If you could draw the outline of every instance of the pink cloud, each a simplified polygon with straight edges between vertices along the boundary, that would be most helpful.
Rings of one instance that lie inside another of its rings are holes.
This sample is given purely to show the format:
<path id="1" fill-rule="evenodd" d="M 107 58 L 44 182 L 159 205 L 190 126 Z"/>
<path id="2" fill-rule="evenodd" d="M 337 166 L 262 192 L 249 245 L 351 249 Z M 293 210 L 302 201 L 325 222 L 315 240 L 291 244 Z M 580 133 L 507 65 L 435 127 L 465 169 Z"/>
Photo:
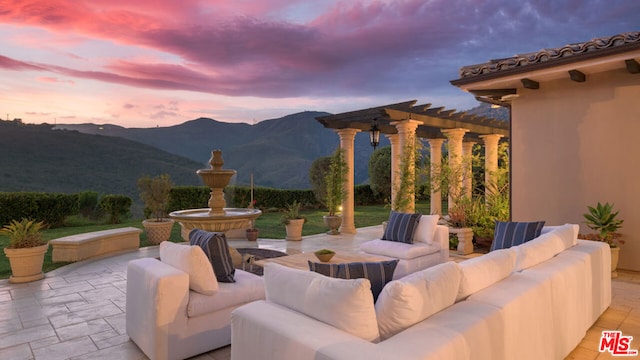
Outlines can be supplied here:
<path id="1" fill-rule="evenodd" d="M 171 54 L 172 60 L 157 59 L 152 62 L 129 58 L 95 61 L 92 71 L 74 69 L 67 66 L 22 61 L 0 55 L 0 68 L 17 71 L 40 70 L 68 76 L 149 89 L 182 90 L 235 96 L 248 95 L 268 97 L 320 96 L 381 94 L 422 93 L 449 86 L 447 80 L 455 78 L 459 67 L 538 48 L 563 45 L 568 41 L 584 41 L 590 39 L 592 24 L 602 29 L 612 28 L 612 20 L 633 25 L 640 7 L 636 1 L 615 5 L 591 1 L 586 5 L 577 1 L 536 2 L 448 0 L 364 1 L 335 1 L 307 22 L 295 22 L 278 16 L 279 12 L 295 8 L 300 3 L 292 0 L 268 1 L 235 1 L 161 0 L 155 1 L 99 0 L 81 2 L 69 0 L 8 0 L 0 4 L 0 22 L 43 28 L 62 36 L 77 36 Z M 581 38 L 560 40 L 558 34 L 568 33 L 577 32 Z M 613 33 L 598 33 L 603 36 Z"/>

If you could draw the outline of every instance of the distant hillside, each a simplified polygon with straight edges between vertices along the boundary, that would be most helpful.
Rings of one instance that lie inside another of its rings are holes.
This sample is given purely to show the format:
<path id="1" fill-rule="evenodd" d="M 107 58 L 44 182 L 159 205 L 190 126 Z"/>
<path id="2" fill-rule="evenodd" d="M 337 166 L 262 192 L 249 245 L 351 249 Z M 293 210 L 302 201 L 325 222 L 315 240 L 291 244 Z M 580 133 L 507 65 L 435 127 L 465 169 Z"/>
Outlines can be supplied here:
<path id="1" fill-rule="evenodd" d="M 192 171 L 208 166 L 207 162 L 213 149 L 222 149 L 225 162 L 224 168 L 237 170 L 237 184 L 248 185 L 253 172 L 255 185 L 279 188 L 309 188 L 308 171 L 313 161 L 319 157 L 329 155 L 339 145 L 339 137 L 333 130 L 324 128 L 315 118 L 329 113 L 307 111 L 275 119 L 265 120 L 253 125 L 241 123 L 227 123 L 205 118 L 195 119 L 176 126 L 151 128 L 127 128 L 111 125 L 82 124 L 78 125 L 57 125 L 58 129 L 76 130 L 85 133 L 124 138 L 153 146 L 168 152 L 191 159 L 199 164 Z M 357 133 L 355 140 L 355 184 L 367 182 L 368 177 L 367 170 L 369 158 L 373 150 L 369 143 L 368 132 Z M 475 114 L 491 116 L 502 119 L 508 119 L 508 111 L 504 109 L 493 109 L 486 103 L 468 111 Z M 389 145 L 388 139 L 382 135 L 380 146 Z"/>
<path id="2" fill-rule="evenodd" d="M 85 134 L 75 131 L 66 131 L 52 130 L 50 125 L 25 125 L 13 122 L 0 121 L 0 160 L 0 191 L 36 191 L 73 193 L 85 190 L 91 190 L 106 194 L 110 193 L 127 195 L 138 201 L 137 179 L 141 176 L 147 174 L 152 176 L 167 172 L 176 185 L 201 185 L 200 179 L 193 170 L 200 165 L 192 160 L 162 151 L 153 147 L 122 138 Z"/>
<path id="3" fill-rule="evenodd" d="M 81 124 L 77 125 L 59 125 L 55 128 L 76 130 L 86 133 L 120 137 L 144 143 L 178 155 L 189 158 L 201 164 L 192 171 L 208 166 L 207 162 L 213 149 L 222 149 L 225 162 L 224 168 L 237 170 L 237 184 L 250 184 L 250 173 L 254 174 L 255 185 L 279 188 L 309 188 L 308 171 L 313 161 L 319 157 L 329 155 L 339 144 L 339 137 L 333 130 L 324 128 L 315 118 L 329 113 L 308 111 L 286 116 L 282 118 L 262 121 L 254 125 L 239 123 L 226 123 L 206 118 L 195 119 L 176 126 L 152 128 L 126 128 L 110 125 Z M 361 183 L 367 180 L 368 159 L 372 151 L 367 134 L 361 133 L 356 136 L 355 145 L 355 183 Z M 387 138 L 381 138 L 381 146 L 389 145 Z"/>

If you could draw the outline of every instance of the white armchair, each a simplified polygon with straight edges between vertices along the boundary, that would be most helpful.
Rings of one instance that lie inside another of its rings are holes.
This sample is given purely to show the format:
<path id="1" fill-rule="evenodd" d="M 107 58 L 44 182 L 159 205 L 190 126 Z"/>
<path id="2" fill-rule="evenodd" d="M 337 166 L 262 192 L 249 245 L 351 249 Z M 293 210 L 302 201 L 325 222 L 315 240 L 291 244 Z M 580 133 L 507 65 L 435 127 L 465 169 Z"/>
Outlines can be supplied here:
<path id="1" fill-rule="evenodd" d="M 399 279 L 411 273 L 448 261 L 449 257 L 449 232 L 447 226 L 437 225 L 438 215 L 423 215 L 415 232 L 413 244 L 378 239 L 366 242 L 360 245 L 360 250 L 369 254 L 400 259 L 394 273 L 393 279 Z"/>

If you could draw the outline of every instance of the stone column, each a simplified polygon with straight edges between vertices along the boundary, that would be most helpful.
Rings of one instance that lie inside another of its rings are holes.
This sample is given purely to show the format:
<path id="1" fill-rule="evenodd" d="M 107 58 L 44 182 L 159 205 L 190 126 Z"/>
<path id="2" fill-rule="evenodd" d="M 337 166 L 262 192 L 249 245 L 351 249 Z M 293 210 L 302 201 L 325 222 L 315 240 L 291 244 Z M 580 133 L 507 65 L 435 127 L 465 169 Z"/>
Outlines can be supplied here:
<path id="1" fill-rule="evenodd" d="M 448 152 L 449 166 L 453 169 L 460 169 L 462 162 L 462 142 L 465 133 L 469 131 L 468 129 L 458 128 L 450 129 L 442 130 L 442 133 L 448 138 Z M 455 207 L 455 200 L 460 194 L 462 186 L 462 180 L 461 176 L 457 176 L 457 179 L 451 179 L 453 184 L 450 184 L 448 203 L 448 208 L 452 208 Z"/>
<path id="2" fill-rule="evenodd" d="M 389 139 L 391 146 L 391 203 L 394 203 L 397 184 L 399 183 L 399 177 L 401 157 L 401 150 L 399 146 L 399 139 L 398 134 L 384 134 Z"/>
<path id="3" fill-rule="evenodd" d="M 415 178 L 415 151 L 414 153 L 415 145 L 416 129 L 422 122 L 414 120 L 403 120 L 389 123 L 394 126 L 395 126 L 398 132 L 399 140 L 400 158 L 406 149 L 411 149 L 408 154 L 408 176 Z M 405 209 L 395 209 L 393 210 L 411 213 L 415 212 L 415 186 L 411 186 L 410 188 L 405 189 L 412 199 Z M 402 163 L 398 166 L 402 169 Z M 398 179 L 399 183 L 402 180 Z"/>
<path id="4" fill-rule="evenodd" d="M 485 201 L 490 193 L 496 189 L 497 181 L 496 172 L 498 168 L 498 148 L 499 140 L 504 135 L 494 134 L 490 134 L 488 135 L 482 135 L 479 137 L 483 140 L 485 148 Z"/>
<path id="5" fill-rule="evenodd" d="M 473 142 L 463 142 L 463 146 L 462 151 L 464 164 L 466 168 L 463 175 L 463 184 L 466 197 L 470 199 L 472 198 L 473 182 L 472 155 L 473 146 L 477 143 Z"/>
<path id="6" fill-rule="evenodd" d="M 348 129 L 340 129 L 336 130 L 340 138 L 340 146 L 344 151 L 344 159 L 347 165 L 347 173 L 344 187 L 346 195 L 342 203 L 342 223 L 339 229 L 339 232 L 355 234 L 356 230 L 354 222 L 354 143 L 355 135 L 360 130 L 347 128 Z"/>
<path id="7" fill-rule="evenodd" d="M 440 170 L 441 163 L 442 159 L 442 146 L 444 142 L 444 139 L 438 138 L 436 139 L 428 139 L 430 147 L 430 162 L 431 160 L 430 173 L 433 174 Z M 441 203 L 442 203 L 441 193 L 440 189 L 434 190 L 434 186 L 431 186 L 430 203 L 430 210 L 431 214 L 437 214 L 441 215 L 442 213 Z"/>

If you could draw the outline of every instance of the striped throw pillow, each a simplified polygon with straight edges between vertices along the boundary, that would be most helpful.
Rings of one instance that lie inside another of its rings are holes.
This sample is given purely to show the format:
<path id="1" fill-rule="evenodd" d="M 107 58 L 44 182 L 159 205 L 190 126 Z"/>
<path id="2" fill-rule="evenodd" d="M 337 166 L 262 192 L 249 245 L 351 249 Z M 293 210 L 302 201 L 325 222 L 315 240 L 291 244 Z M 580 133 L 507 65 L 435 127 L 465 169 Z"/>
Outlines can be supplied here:
<path id="1" fill-rule="evenodd" d="M 391 211 L 387 225 L 387 226 L 383 235 L 382 240 L 386 240 L 411 244 L 413 243 L 414 234 L 418 226 L 422 214 L 418 213 L 402 213 Z"/>
<path id="2" fill-rule="evenodd" d="M 496 224 L 494 234 L 494 239 L 490 251 L 509 248 L 513 246 L 519 245 L 531 240 L 539 236 L 546 221 L 530 222 L 504 222 L 496 221 Z"/>
<path id="3" fill-rule="evenodd" d="M 189 240 L 191 245 L 196 245 L 201 247 L 209 260 L 211 264 L 218 282 L 234 283 L 235 268 L 234 267 L 232 258 L 230 254 L 225 234 L 216 232 L 209 232 L 197 229 L 193 229 L 189 234 Z"/>
<path id="4" fill-rule="evenodd" d="M 333 278 L 352 279 L 364 278 L 370 280 L 374 302 L 376 301 L 385 284 L 392 280 L 395 269 L 399 260 L 392 260 L 380 262 L 359 262 L 335 264 L 317 263 L 308 260 L 310 270 Z"/>

